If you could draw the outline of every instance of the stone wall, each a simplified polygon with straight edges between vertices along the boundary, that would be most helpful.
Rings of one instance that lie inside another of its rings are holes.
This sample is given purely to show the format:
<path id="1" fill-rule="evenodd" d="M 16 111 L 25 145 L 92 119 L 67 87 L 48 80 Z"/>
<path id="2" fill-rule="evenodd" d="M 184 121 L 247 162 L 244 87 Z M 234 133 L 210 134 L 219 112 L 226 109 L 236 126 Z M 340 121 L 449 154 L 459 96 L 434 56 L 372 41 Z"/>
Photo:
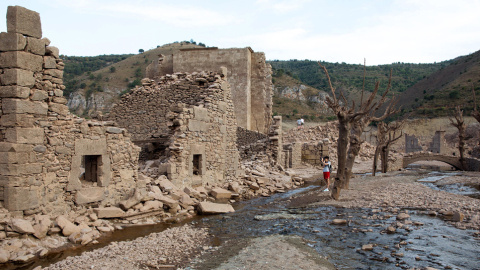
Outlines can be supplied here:
<path id="1" fill-rule="evenodd" d="M 1 104 L 0 133 L 0 198 L 7 209 L 18 213 L 29 214 L 41 211 L 53 214 L 62 213 L 85 204 L 115 204 L 137 185 L 136 177 L 138 153 L 138 149 L 129 139 L 125 130 L 112 126 L 114 123 L 89 121 L 70 114 L 66 105 L 67 100 L 63 96 L 64 85 L 62 80 L 64 65 L 59 56 L 59 50 L 55 47 L 50 46 L 50 41 L 42 36 L 40 17 L 38 13 L 18 6 L 9 6 L 7 13 L 7 32 L 0 33 L 0 100 Z"/>
<path id="2" fill-rule="evenodd" d="M 429 151 L 433 153 L 440 153 L 442 154 L 446 152 L 447 148 L 445 137 L 445 131 L 436 131 L 432 141 L 429 146 L 428 150 L 426 151 Z"/>
<path id="3" fill-rule="evenodd" d="M 316 166 L 321 166 L 322 164 L 322 158 L 330 155 L 329 152 L 329 144 L 325 142 L 321 141 L 320 142 L 316 144 L 312 144 L 304 143 L 302 146 L 302 162 L 303 162 Z"/>
<path id="4" fill-rule="evenodd" d="M 302 162 L 302 145 L 299 143 L 289 143 L 291 144 L 287 144 L 283 145 L 283 153 L 284 159 L 283 157 L 284 163 L 281 165 L 285 168 L 296 168 L 300 166 Z"/>
<path id="5" fill-rule="evenodd" d="M 153 148 L 163 147 L 162 167 L 165 168 L 165 173 L 172 182 L 179 187 L 186 186 L 212 185 L 235 179 L 239 171 L 239 155 L 236 144 L 237 128 L 230 88 L 224 74 L 203 72 L 201 73 L 176 73 L 161 77 L 156 80 L 144 79 L 142 87 L 138 87 L 128 94 L 123 96 L 119 104 L 114 106 L 107 118 L 116 122 L 130 131 L 135 142 L 140 143 L 158 143 Z"/>
<path id="6" fill-rule="evenodd" d="M 405 134 L 405 153 L 409 153 L 421 151 L 423 150 L 421 146 L 420 144 L 419 146 L 418 138 L 417 138 L 413 135 L 411 135 Z"/>
<path id="7" fill-rule="evenodd" d="M 273 85 L 271 79 L 271 66 L 265 62 L 265 55 L 262 53 L 255 53 L 250 47 L 245 48 L 222 49 L 214 48 L 190 49 L 185 49 L 173 55 L 159 57 L 159 61 L 156 61 L 147 67 L 147 76 L 152 79 L 169 74 L 177 72 L 195 72 L 208 71 L 221 72 L 222 68 L 226 68 L 228 82 L 231 86 L 232 96 L 235 110 L 235 114 L 238 126 L 251 130 L 255 130 L 263 133 L 267 133 L 272 113 L 272 105 Z"/>
<path id="8" fill-rule="evenodd" d="M 258 142 L 256 141 L 262 140 L 266 142 L 268 140 L 268 136 L 262 133 L 255 131 L 248 130 L 241 127 L 237 127 L 237 146 L 240 150 L 240 147 L 246 146 Z"/>

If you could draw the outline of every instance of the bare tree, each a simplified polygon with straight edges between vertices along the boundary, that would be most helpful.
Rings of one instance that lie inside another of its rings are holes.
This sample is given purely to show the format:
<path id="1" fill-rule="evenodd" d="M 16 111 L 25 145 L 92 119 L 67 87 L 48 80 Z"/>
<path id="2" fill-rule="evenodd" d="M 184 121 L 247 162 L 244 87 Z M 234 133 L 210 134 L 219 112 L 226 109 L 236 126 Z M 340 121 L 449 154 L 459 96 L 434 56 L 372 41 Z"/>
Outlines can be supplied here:
<path id="1" fill-rule="evenodd" d="M 375 176 L 377 169 L 377 162 L 379 155 L 382 163 L 382 173 L 386 173 L 388 170 L 388 158 L 391 145 L 403 136 L 403 131 L 401 130 L 406 120 L 399 122 L 393 122 L 387 123 L 383 122 L 379 122 L 377 126 L 377 145 L 375 151 L 373 163 L 373 170 L 372 175 Z"/>
<path id="2" fill-rule="evenodd" d="M 381 96 L 379 101 L 375 102 L 375 98 L 379 89 L 379 82 L 376 83 L 374 89 L 365 101 L 363 100 L 364 88 L 362 92 L 360 104 L 357 108 L 354 101 L 350 105 L 341 91 L 340 96 L 341 101 L 337 98 L 335 89 L 332 85 L 330 77 L 326 68 L 320 63 L 318 63 L 325 73 L 332 93 L 332 97 L 326 97 L 326 105 L 336 114 L 338 122 L 339 136 L 337 143 L 337 155 L 338 161 L 336 178 L 332 192 L 332 196 L 336 201 L 339 198 L 341 189 L 349 187 L 349 181 L 352 176 L 352 170 L 355 159 L 360 151 L 361 145 L 364 142 L 361 136 L 366 127 L 373 121 L 381 121 L 396 112 L 394 110 L 395 103 L 393 98 L 382 116 L 376 118 L 375 113 L 384 105 L 387 100 L 387 95 L 390 89 L 392 72 L 390 72 L 389 82 L 386 90 Z"/>
<path id="3" fill-rule="evenodd" d="M 466 125 L 463 118 L 463 111 L 460 106 L 456 106 L 454 115 L 455 119 L 450 118 L 451 125 L 457 128 L 459 133 L 458 137 L 459 139 L 458 147 L 459 151 L 460 158 L 460 162 L 462 166 L 462 170 L 466 168 L 465 157 L 464 158 L 465 149 L 466 127 Z"/>

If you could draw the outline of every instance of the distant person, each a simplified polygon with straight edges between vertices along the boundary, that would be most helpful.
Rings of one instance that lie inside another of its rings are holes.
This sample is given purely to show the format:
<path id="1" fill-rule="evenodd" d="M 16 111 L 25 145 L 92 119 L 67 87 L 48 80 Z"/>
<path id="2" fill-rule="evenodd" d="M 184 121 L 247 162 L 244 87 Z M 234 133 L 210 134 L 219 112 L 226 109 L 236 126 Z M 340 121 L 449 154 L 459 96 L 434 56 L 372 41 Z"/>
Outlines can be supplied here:
<path id="1" fill-rule="evenodd" d="M 327 192 L 329 191 L 330 181 L 330 175 L 332 168 L 331 163 L 329 160 L 329 156 L 324 156 L 326 157 L 322 158 L 322 163 L 324 167 L 323 169 L 323 173 L 324 179 L 327 183 L 327 188 L 323 191 Z"/>
<path id="2" fill-rule="evenodd" d="M 298 119 L 297 122 L 297 129 L 303 129 L 304 123 L 304 119 L 302 118 L 300 119 Z"/>

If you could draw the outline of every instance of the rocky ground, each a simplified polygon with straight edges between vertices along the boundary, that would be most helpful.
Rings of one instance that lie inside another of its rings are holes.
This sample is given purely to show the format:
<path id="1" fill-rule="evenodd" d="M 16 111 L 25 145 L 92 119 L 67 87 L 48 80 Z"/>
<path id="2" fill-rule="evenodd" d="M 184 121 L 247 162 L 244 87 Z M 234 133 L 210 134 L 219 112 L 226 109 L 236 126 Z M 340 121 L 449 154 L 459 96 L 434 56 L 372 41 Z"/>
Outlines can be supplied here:
<path id="1" fill-rule="evenodd" d="M 297 207 L 303 204 L 324 205 L 332 205 L 341 207 L 356 208 L 369 208 L 398 214 L 404 209 L 419 209 L 432 216 L 442 216 L 458 228 L 480 230 L 480 200 L 465 196 L 451 193 L 439 190 L 434 190 L 416 181 L 427 176 L 415 172 L 403 171 L 401 172 L 393 172 L 375 177 L 367 176 L 358 176 L 350 181 L 350 189 L 341 191 L 341 199 L 338 201 L 331 199 L 329 192 L 313 191 L 296 198 L 292 199 L 291 204 Z M 459 175 L 445 178 L 440 181 L 452 181 L 464 183 L 470 183 L 474 182 L 479 183 L 480 173 L 476 172 L 470 172 Z"/>
<path id="2" fill-rule="evenodd" d="M 208 241 L 208 232 L 204 229 L 199 229 L 186 225 L 184 226 L 171 228 L 159 233 L 153 233 L 147 236 L 136 239 L 132 241 L 118 242 L 113 242 L 105 247 L 84 253 L 79 256 L 71 257 L 45 268 L 38 267 L 34 270 L 45 269 L 128 269 L 177 269 L 184 263 L 189 260 L 201 250 Z"/>

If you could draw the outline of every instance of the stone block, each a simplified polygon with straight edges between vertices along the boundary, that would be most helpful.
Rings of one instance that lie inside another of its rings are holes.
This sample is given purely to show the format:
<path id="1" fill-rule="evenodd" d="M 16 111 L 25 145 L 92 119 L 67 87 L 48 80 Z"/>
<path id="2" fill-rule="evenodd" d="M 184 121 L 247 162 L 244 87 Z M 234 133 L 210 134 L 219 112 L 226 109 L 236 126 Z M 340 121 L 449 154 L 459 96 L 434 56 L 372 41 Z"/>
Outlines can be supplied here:
<path id="1" fill-rule="evenodd" d="M 63 104 L 53 103 L 49 103 L 48 108 L 51 111 L 59 114 L 63 116 L 66 116 L 69 112 L 68 108 L 67 106 Z"/>
<path id="2" fill-rule="evenodd" d="M 0 75 L 0 79 L 1 85 L 6 85 L 4 86 L 13 85 L 17 85 L 31 88 L 32 87 L 34 86 L 35 82 L 34 73 L 31 71 L 19 69 L 5 69 L 3 74 Z"/>
<path id="3" fill-rule="evenodd" d="M 46 69 L 45 71 L 44 69 L 44 74 L 52 76 L 58 78 L 62 79 L 63 77 L 63 70 L 53 69 Z"/>
<path id="4" fill-rule="evenodd" d="M 7 129 L 5 134 L 6 140 L 7 142 L 27 144 L 43 144 L 44 142 L 44 129 L 40 128 L 22 128 L 19 127 L 15 128 L 9 128 Z"/>
<path id="5" fill-rule="evenodd" d="M 59 49 L 57 47 L 51 46 L 47 46 L 46 49 L 46 55 L 48 56 L 52 56 L 56 58 L 54 59 L 59 59 Z"/>
<path id="6" fill-rule="evenodd" d="M 33 146 L 32 145 L 22 144 L 13 143 L 7 142 L 0 142 L 0 152 L 31 152 L 33 148 Z"/>
<path id="7" fill-rule="evenodd" d="M 19 33 L 24 35 L 33 37 L 38 38 L 42 38 L 42 32 L 41 25 L 40 14 L 34 11 L 25 8 L 20 6 L 9 6 L 7 10 L 7 31 L 13 33 Z"/>
<path id="8" fill-rule="evenodd" d="M 232 194 L 231 192 L 225 189 L 221 188 L 215 188 L 210 191 L 211 195 L 216 199 L 230 199 Z"/>
<path id="9" fill-rule="evenodd" d="M 45 44 L 44 40 L 36 38 L 31 37 L 27 37 L 27 43 L 26 48 L 27 52 L 29 52 L 38 55 L 44 56 L 45 54 Z"/>
<path id="10" fill-rule="evenodd" d="M 1 32 L 0 35 L 0 51 L 22 51 L 25 49 L 26 45 L 26 39 L 23 35 L 15 33 L 9 33 Z"/>
<path id="11" fill-rule="evenodd" d="M 208 130 L 210 125 L 202 121 L 195 120 L 191 119 L 188 123 L 188 128 L 189 130 L 194 132 L 196 131 L 205 132 Z"/>
<path id="12" fill-rule="evenodd" d="M 31 88 L 14 85 L 9 85 L 11 86 L 0 86 L 0 97 L 3 98 L 20 98 L 25 99 L 29 97 L 30 93 L 30 89 Z"/>
<path id="13" fill-rule="evenodd" d="M 222 204 L 207 202 L 200 202 L 199 205 L 199 211 L 204 214 L 216 214 L 225 213 L 236 212 L 230 204 Z"/>
<path id="14" fill-rule="evenodd" d="M 122 133 L 124 129 L 116 127 L 107 127 L 106 130 L 107 133 L 116 134 L 120 134 Z"/>
<path id="15" fill-rule="evenodd" d="M 32 71 L 37 72 L 41 71 L 43 67 L 43 56 L 37 55 L 22 51 L 11 51 L 5 52 L 0 53 L 0 68 L 18 68 Z"/>
<path id="16" fill-rule="evenodd" d="M 100 187 L 93 187 L 89 188 L 86 188 L 78 190 L 75 196 L 75 203 L 79 205 L 89 203 L 101 201 L 105 199 L 105 192 L 104 188 Z"/>
<path id="17" fill-rule="evenodd" d="M 39 207 L 39 201 L 37 191 L 35 187 L 6 187 L 4 193 L 5 199 L 4 204 L 5 208 L 11 211 L 19 211 L 31 209 Z"/>
<path id="18" fill-rule="evenodd" d="M 51 56 L 44 56 L 43 61 L 43 65 L 45 69 L 56 69 L 56 61 L 55 57 Z"/>
<path id="19" fill-rule="evenodd" d="M 56 146 L 55 151 L 55 153 L 60 154 L 67 155 L 71 155 L 71 151 L 73 151 L 69 148 L 64 146 Z"/>
<path id="20" fill-rule="evenodd" d="M 101 208 L 95 208 L 93 209 L 96 214 L 97 214 L 98 218 L 116 218 L 123 217 L 124 215 L 124 211 L 121 209 L 117 207 L 105 207 Z"/>
<path id="21" fill-rule="evenodd" d="M 13 231 L 23 234 L 33 234 L 36 232 L 35 231 L 32 225 L 29 220 L 21 219 L 12 219 L 9 223 L 9 224 Z"/>
<path id="22" fill-rule="evenodd" d="M 5 114 L 0 117 L 0 126 L 9 127 L 17 126 L 18 127 L 33 127 L 34 125 L 35 119 L 32 115 L 24 114 L 18 114 L 12 113 L 10 114 Z"/>
<path id="23" fill-rule="evenodd" d="M 31 100 L 36 101 L 44 101 L 48 98 L 48 94 L 47 91 L 39 90 L 35 90 L 37 91 L 34 91 L 31 97 Z"/>
<path id="24" fill-rule="evenodd" d="M 24 164 L 28 162 L 28 160 L 29 156 L 27 152 L 18 152 L 20 153 L 14 152 L 0 152 L 0 164 L 16 164 L 16 163 L 20 164 Z"/>
<path id="25" fill-rule="evenodd" d="M 210 121 L 210 117 L 208 115 L 208 110 L 205 108 L 203 108 L 196 106 L 193 107 L 194 113 L 194 119 L 200 121 L 208 122 Z"/>
<path id="26" fill-rule="evenodd" d="M 2 100 L 2 107 L 3 113 L 17 113 L 19 114 L 26 113 L 42 115 L 46 115 L 48 111 L 48 107 L 46 103 L 42 102 L 37 102 L 26 100 L 12 99 L 10 98 L 6 98 Z"/>
<path id="27" fill-rule="evenodd" d="M 36 174 L 41 173 L 43 167 L 41 163 L 30 163 L 28 164 L 0 164 L 0 172 L 1 170 L 3 175 L 15 176 L 19 175 Z"/>

